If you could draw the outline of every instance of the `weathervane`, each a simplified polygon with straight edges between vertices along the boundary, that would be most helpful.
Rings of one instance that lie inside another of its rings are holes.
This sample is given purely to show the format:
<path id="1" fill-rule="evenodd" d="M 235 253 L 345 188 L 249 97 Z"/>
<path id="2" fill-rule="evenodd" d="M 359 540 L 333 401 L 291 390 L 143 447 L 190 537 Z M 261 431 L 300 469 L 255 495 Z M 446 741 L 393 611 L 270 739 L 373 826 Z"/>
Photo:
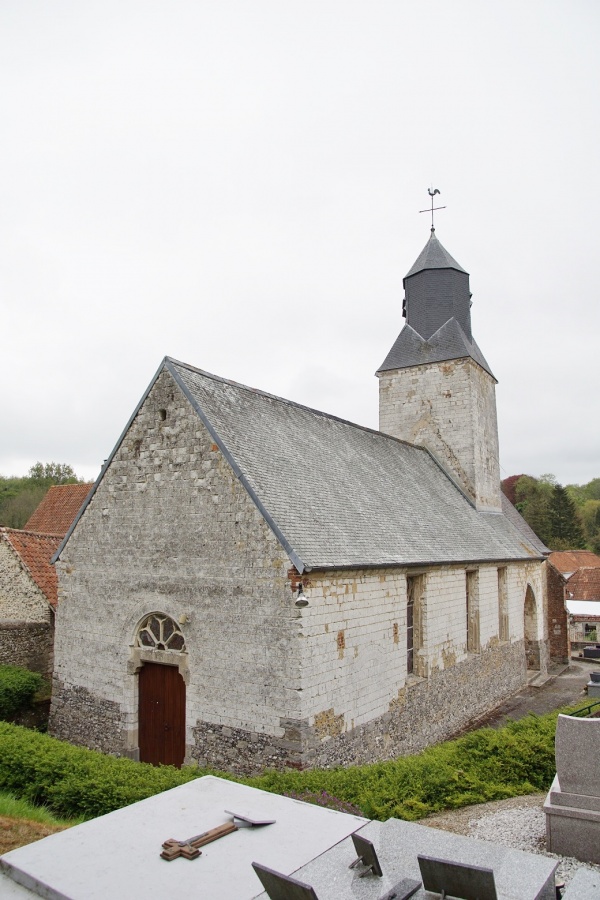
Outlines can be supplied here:
<path id="1" fill-rule="evenodd" d="M 434 210 L 437 210 L 446 208 L 445 206 L 435 207 L 433 206 L 435 194 L 440 194 L 440 191 L 431 187 L 428 191 L 431 198 L 431 209 L 420 210 L 419 213 L 426 212 L 431 212 L 431 228 L 432 234 L 435 230 L 434 225 Z"/>

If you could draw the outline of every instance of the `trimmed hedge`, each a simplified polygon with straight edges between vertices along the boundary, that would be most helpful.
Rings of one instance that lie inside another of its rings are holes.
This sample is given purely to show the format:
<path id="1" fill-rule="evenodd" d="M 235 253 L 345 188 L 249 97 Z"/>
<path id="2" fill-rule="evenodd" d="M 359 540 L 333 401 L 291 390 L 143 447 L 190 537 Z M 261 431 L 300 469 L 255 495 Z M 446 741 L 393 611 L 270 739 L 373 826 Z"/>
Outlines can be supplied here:
<path id="1" fill-rule="evenodd" d="M 0 665 L 0 719 L 4 720 L 11 717 L 23 709 L 30 706 L 36 693 L 41 687 L 43 683 L 43 677 L 39 674 L 20 667 L 5 665 Z"/>
<path id="2" fill-rule="evenodd" d="M 214 774 L 279 794 L 289 794 L 336 808 L 350 803 L 368 817 L 383 821 L 392 816 L 413 821 L 436 811 L 547 790 L 555 773 L 554 740 L 557 712 L 542 716 L 530 716 L 497 729 L 485 728 L 428 749 L 417 755 L 365 766 L 322 770 L 267 772 L 258 777 L 234 779 L 229 775 L 205 769 L 162 767 L 116 758 L 75 746 L 21 727 L 0 722 L 0 789 L 39 805 L 45 805 L 56 815 L 69 818 L 98 816 L 184 783 L 205 774 Z"/>
<path id="3" fill-rule="evenodd" d="M 554 738 L 558 711 L 542 716 L 531 715 L 498 729 L 484 728 L 470 733 L 461 738 L 432 747 L 416 755 L 360 767 L 294 772 L 267 772 L 261 776 L 244 780 L 247 784 L 277 793 L 300 796 L 304 792 L 324 791 L 336 798 L 360 808 L 365 816 L 383 821 L 392 816 L 407 820 L 416 820 L 438 811 L 547 790 L 555 773 Z"/>
<path id="4" fill-rule="evenodd" d="M 68 818 L 93 818 L 182 784 L 208 772 L 193 768 L 157 767 L 127 759 L 113 757 L 72 745 L 22 727 L 0 722 L 0 789 L 37 805 L 44 805 L 56 815 Z"/>

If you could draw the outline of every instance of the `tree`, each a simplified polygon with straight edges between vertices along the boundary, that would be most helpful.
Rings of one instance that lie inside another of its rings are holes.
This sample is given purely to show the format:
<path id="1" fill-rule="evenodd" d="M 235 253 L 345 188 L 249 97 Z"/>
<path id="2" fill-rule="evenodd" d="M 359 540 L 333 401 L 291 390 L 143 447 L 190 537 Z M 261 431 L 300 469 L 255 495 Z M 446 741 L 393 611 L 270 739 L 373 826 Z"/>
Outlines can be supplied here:
<path id="1" fill-rule="evenodd" d="M 600 553 L 600 500 L 590 499 L 585 502 L 579 511 L 583 527 L 585 537 L 589 548 L 596 553 Z"/>
<path id="2" fill-rule="evenodd" d="M 575 504 L 564 487 L 557 483 L 553 489 L 550 505 L 551 527 L 551 537 L 548 543 L 554 549 L 580 549 L 585 547 L 585 539 L 581 525 L 577 515 Z"/>
<path id="3" fill-rule="evenodd" d="M 38 462 L 30 468 L 27 476 L 21 477 L 8 477 L 0 476 L 0 525 L 15 528 L 22 528 L 30 517 L 52 485 L 75 483 L 84 479 L 78 479 L 71 465 L 52 462 L 45 464 Z"/>
<path id="4" fill-rule="evenodd" d="M 39 461 L 30 468 L 27 477 L 37 484 L 43 484 L 48 486 L 69 483 L 77 483 L 78 479 L 71 465 L 52 462 L 44 464 Z"/>
<path id="5" fill-rule="evenodd" d="M 537 479 L 531 476 L 524 475 L 519 478 L 514 487 L 516 500 L 516 507 L 536 534 L 548 546 L 552 537 L 552 519 L 550 509 L 550 504 L 556 480 L 553 475 L 545 475 Z"/>

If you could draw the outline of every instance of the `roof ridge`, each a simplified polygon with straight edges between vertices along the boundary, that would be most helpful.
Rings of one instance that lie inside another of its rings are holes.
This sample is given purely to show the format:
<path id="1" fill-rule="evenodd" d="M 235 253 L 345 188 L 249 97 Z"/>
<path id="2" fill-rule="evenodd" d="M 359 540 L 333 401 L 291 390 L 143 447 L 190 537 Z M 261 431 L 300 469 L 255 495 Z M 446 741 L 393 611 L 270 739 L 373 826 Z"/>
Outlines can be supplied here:
<path id="1" fill-rule="evenodd" d="M 0 531 L 8 533 L 9 532 L 44 538 L 58 538 L 62 540 L 63 536 L 61 533 L 40 532 L 24 529 L 13 528 L 9 526 L 0 526 Z"/>
<path id="2" fill-rule="evenodd" d="M 426 450 L 423 446 L 393 436 L 381 431 L 326 412 L 263 390 L 251 387 L 235 381 L 218 376 L 197 367 L 182 362 L 166 356 L 165 361 L 178 365 L 216 381 L 225 384 L 248 391 L 253 394 L 263 396 L 280 402 L 288 406 L 304 410 L 327 419 L 338 422 L 363 431 L 421 450 Z"/>

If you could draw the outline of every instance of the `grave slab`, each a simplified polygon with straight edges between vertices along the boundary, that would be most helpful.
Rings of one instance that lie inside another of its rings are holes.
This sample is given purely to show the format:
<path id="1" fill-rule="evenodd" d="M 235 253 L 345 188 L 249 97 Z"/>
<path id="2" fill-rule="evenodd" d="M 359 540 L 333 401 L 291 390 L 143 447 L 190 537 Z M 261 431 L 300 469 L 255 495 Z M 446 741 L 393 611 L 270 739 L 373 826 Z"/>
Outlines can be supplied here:
<path id="1" fill-rule="evenodd" d="M 360 870 L 348 868 L 356 857 L 354 846 L 349 837 L 293 873 L 293 877 L 312 886 L 319 900 L 378 900 L 404 878 L 421 879 L 417 856 L 421 854 L 493 869 L 499 900 L 555 900 L 555 879 L 556 861 L 543 856 L 523 852 L 409 822 L 391 819 L 384 823 L 372 821 L 362 827 L 358 833 L 373 843 L 383 870 L 383 878 L 372 875 L 360 877 Z M 414 900 L 424 900 L 438 896 L 421 888 L 414 896 Z M 268 900 L 267 893 L 262 893 L 259 900 Z"/>
<path id="2" fill-rule="evenodd" d="M 0 856 L 0 869 L 5 876 L 0 885 L 2 891 L 7 883 L 6 878 L 48 900 L 102 900 L 124 898 L 131 900 L 162 900 L 169 896 L 214 898 L 220 900 L 251 900 L 263 889 L 251 866 L 252 861 L 259 860 L 275 870 L 290 874 L 365 824 L 367 819 L 326 809 L 206 775 L 194 781 Z M 232 820 L 225 809 L 256 819 L 276 819 L 275 824 L 255 828 L 245 827 L 201 848 L 203 854 L 195 860 L 180 858 L 168 862 L 160 858 L 162 843 L 169 838 L 184 840 Z M 14 897 L 28 896 L 22 892 Z M 12 896 L 5 891 L 1 896 Z"/>

